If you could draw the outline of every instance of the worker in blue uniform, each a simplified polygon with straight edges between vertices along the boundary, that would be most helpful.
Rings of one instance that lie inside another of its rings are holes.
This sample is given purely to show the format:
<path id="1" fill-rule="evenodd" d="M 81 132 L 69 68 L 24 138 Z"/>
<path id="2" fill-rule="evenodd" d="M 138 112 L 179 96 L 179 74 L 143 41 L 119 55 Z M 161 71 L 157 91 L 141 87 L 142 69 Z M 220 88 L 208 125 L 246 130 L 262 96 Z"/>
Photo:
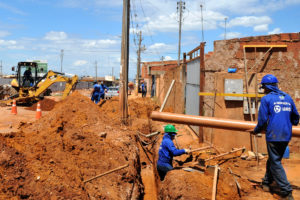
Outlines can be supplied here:
<path id="1" fill-rule="evenodd" d="M 99 84 L 96 82 L 95 82 L 93 90 L 91 94 L 91 100 L 97 104 L 100 100 L 100 84 Z"/>
<path id="2" fill-rule="evenodd" d="M 142 82 L 141 87 L 142 97 L 146 97 L 147 89 L 147 87 L 144 82 Z"/>
<path id="3" fill-rule="evenodd" d="M 287 179 L 285 171 L 281 163 L 282 158 L 288 144 L 291 139 L 292 131 L 292 125 L 297 125 L 299 122 L 299 114 L 293 101 L 291 97 L 287 94 L 278 89 L 278 80 L 274 75 L 268 74 L 262 78 L 261 84 L 264 91 L 266 95 L 262 97 L 258 115 L 258 121 L 257 125 L 254 130 L 254 134 L 260 133 L 262 131 L 266 131 L 266 141 L 268 153 L 268 158 L 266 166 L 266 172 L 262 184 L 264 191 L 270 191 L 270 185 L 274 180 L 280 188 L 280 195 L 285 199 L 293 200 L 292 192 L 292 188 L 290 184 Z"/>
<path id="4" fill-rule="evenodd" d="M 191 151 L 187 149 L 177 149 L 174 144 L 173 141 L 177 132 L 176 128 L 172 125 L 169 124 L 164 127 L 164 131 L 165 133 L 163 139 L 159 148 L 159 157 L 157 163 L 157 170 L 161 181 L 164 180 L 165 175 L 166 177 L 167 172 L 173 169 L 172 161 L 174 156 L 179 156 L 185 153 L 189 153 Z"/>
<path id="5" fill-rule="evenodd" d="M 105 93 L 108 89 L 101 80 L 100 85 L 100 99 L 105 99 Z"/>
<path id="6" fill-rule="evenodd" d="M 92 92 L 91 100 L 97 104 L 100 102 L 100 99 L 104 99 L 105 97 L 105 92 L 107 91 L 107 87 L 104 85 L 102 81 L 100 83 L 100 81 L 94 85 L 94 88 Z"/>

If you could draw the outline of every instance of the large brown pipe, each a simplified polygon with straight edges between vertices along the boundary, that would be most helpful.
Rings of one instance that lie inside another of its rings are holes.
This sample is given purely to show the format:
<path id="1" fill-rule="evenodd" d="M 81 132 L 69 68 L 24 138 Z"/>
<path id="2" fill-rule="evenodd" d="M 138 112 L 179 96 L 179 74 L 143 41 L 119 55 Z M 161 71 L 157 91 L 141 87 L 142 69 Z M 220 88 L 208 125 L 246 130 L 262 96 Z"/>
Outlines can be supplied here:
<path id="1" fill-rule="evenodd" d="M 216 128 L 233 130 L 244 131 L 252 129 L 254 129 L 256 125 L 256 123 L 247 121 L 237 120 L 228 119 L 211 117 L 198 116 L 179 114 L 165 112 L 161 112 L 153 111 L 151 114 L 150 118 L 152 118 L 152 120 L 183 124 L 201 126 Z M 300 128 L 294 127 L 293 127 L 292 131 L 292 135 L 295 137 L 300 137 Z"/>

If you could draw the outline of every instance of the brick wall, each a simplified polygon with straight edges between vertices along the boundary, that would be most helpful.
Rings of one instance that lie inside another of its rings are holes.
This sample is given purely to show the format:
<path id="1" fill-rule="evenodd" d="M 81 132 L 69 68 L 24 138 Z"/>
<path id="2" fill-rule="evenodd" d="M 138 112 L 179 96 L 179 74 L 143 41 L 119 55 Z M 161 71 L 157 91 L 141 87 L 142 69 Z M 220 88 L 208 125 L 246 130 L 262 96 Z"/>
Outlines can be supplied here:
<path id="1" fill-rule="evenodd" d="M 227 68 L 237 68 L 237 73 L 241 73 L 244 74 L 244 69 L 245 65 L 244 60 L 243 45 L 287 45 L 287 48 L 278 48 L 274 47 L 269 53 L 265 53 L 270 49 L 266 47 L 260 48 L 246 48 L 247 72 L 257 72 L 262 75 L 268 73 L 274 74 L 278 78 L 280 89 L 290 94 L 294 100 L 299 111 L 300 111 L 300 33 L 282 33 L 284 34 L 279 34 L 264 36 L 249 37 L 237 39 L 214 41 L 214 51 L 208 53 L 205 57 L 205 66 L 206 70 L 205 83 L 205 92 L 214 92 L 217 84 L 222 80 L 217 81 L 216 72 L 227 72 Z M 211 116 L 211 112 L 213 105 L 213 97 L 204 97 L 205 102 L 204 107 L 206 116 Z M 299 139 L 293 139 L 292 144 L 293 150 L 300 151 L 300 143 Z M 221 108 L 216 105 L 215 108 L 223 111 L 221 112 L 216 111 L 215 113 L 230 112 L 228 108 Z M 239 112 L 243 112 L 241 105 Z M 241 121 L 245 119 L 245 117 L 241 117 Z M 254 79 L 253 79 L 251 84 L 253 84 Z M 230 74 L 228 74 L 228 75 L 230 79 Z"/>

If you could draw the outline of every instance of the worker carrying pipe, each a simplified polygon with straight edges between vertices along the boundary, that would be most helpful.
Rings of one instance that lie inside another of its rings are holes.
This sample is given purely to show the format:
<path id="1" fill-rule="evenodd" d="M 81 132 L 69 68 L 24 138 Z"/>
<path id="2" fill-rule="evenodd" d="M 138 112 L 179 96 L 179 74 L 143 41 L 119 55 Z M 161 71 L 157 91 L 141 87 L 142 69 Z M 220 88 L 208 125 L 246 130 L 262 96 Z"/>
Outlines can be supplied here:
<path id="1" fill-rule="evenodd" d="M 157 163 L 157 168 L 160 178 L 161 182 L 164 178 L 166 176 L 167 172 L 173 169 L 172 163 L 174 155 L 175 156 L 179 156 L 185 153 L 189 153 L 191 151 L 188 149 L 177 149 L 174 144 L 173 141 L 176 135 L 178 130 L 172 125 L 169 124 L 164 127 L 164 131 L 165 133 L 159 149 L 159 157 Z"/>
<path id="2" fill-rule="evenodd" d="M 261 84 L 261 88 L 263 88 L 266 95 L 262 97 L 258 115 L 258 122 L 253 131 L 254 135 L 262 131 L 266 131 L 266 141 L 268 153 L 268 158 L 266 168 L 266 172 L 262 184 L 265 191 L 270 192 L 270 185 L 274 182 L 276 182 L 280 189 L 279 195 L 286 199 L 293 200 L 292 192 L 292 188 L 289 182 L 288 182 L 286 174 L 281 162 L 283 155 L 287 147 L 292 135 L 292 125 L 298 125 L 299 121 L 299 114 L 293 101 L 289 95 L 278 89 L 278 80 L 274 75 L 268 74 L 262 78 Z"/>

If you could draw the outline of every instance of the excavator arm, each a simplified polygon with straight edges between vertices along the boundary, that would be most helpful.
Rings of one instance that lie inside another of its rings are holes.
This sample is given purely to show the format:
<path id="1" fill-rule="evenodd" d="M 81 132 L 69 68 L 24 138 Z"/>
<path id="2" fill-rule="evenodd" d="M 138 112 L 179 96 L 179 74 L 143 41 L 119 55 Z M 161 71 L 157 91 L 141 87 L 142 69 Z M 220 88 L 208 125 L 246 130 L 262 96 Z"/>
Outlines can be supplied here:
<path id="1" fill-rule="evenodd" d="M 37 97 L 44 93 L 51 85 L 57 82 L 64 82 L 66 83 L 64 92 L 62 97 L 63 99 L 68 96 L 71 91 L 76 85 L 76 84 L 78 81 L 78 76 L 76 75 L 70 78 L 63 75 L 63 74 L 51 71 L 50 70 L 47 74 L 47 76 L 44 82 L 42 82 L 38 85 L 40 85 L 33 95 L 33 96 Z"/>
<path id="2" fill-rule="evenodd" d="M 66 83 L 64 92 L 62 97 L 63 99 L 67 97 L 71 91 L 71 90 L 75 88 L 78 81 L 78 76 L 76 75 L 69 77 L 65 76 L 65 74 L 57 72 L 52 71 L 48 71 L 47 75 L 35 85 L 33 87 L 26 89 L 29 91 L 25 92 L 24 93 L 24 89 L 20 89 L 19 92 L 18 97 L 14 98 L 18 104 L 18 102 L 26 102 L 28 103 L 31 102 L 38 100 L 41 95 L 53 84 L 57 82 L 64 82 Z M 0 102 L 1 106 L 4 105 L 11 104 L 13 100 L 14 99 L 9 99 Z"/>

